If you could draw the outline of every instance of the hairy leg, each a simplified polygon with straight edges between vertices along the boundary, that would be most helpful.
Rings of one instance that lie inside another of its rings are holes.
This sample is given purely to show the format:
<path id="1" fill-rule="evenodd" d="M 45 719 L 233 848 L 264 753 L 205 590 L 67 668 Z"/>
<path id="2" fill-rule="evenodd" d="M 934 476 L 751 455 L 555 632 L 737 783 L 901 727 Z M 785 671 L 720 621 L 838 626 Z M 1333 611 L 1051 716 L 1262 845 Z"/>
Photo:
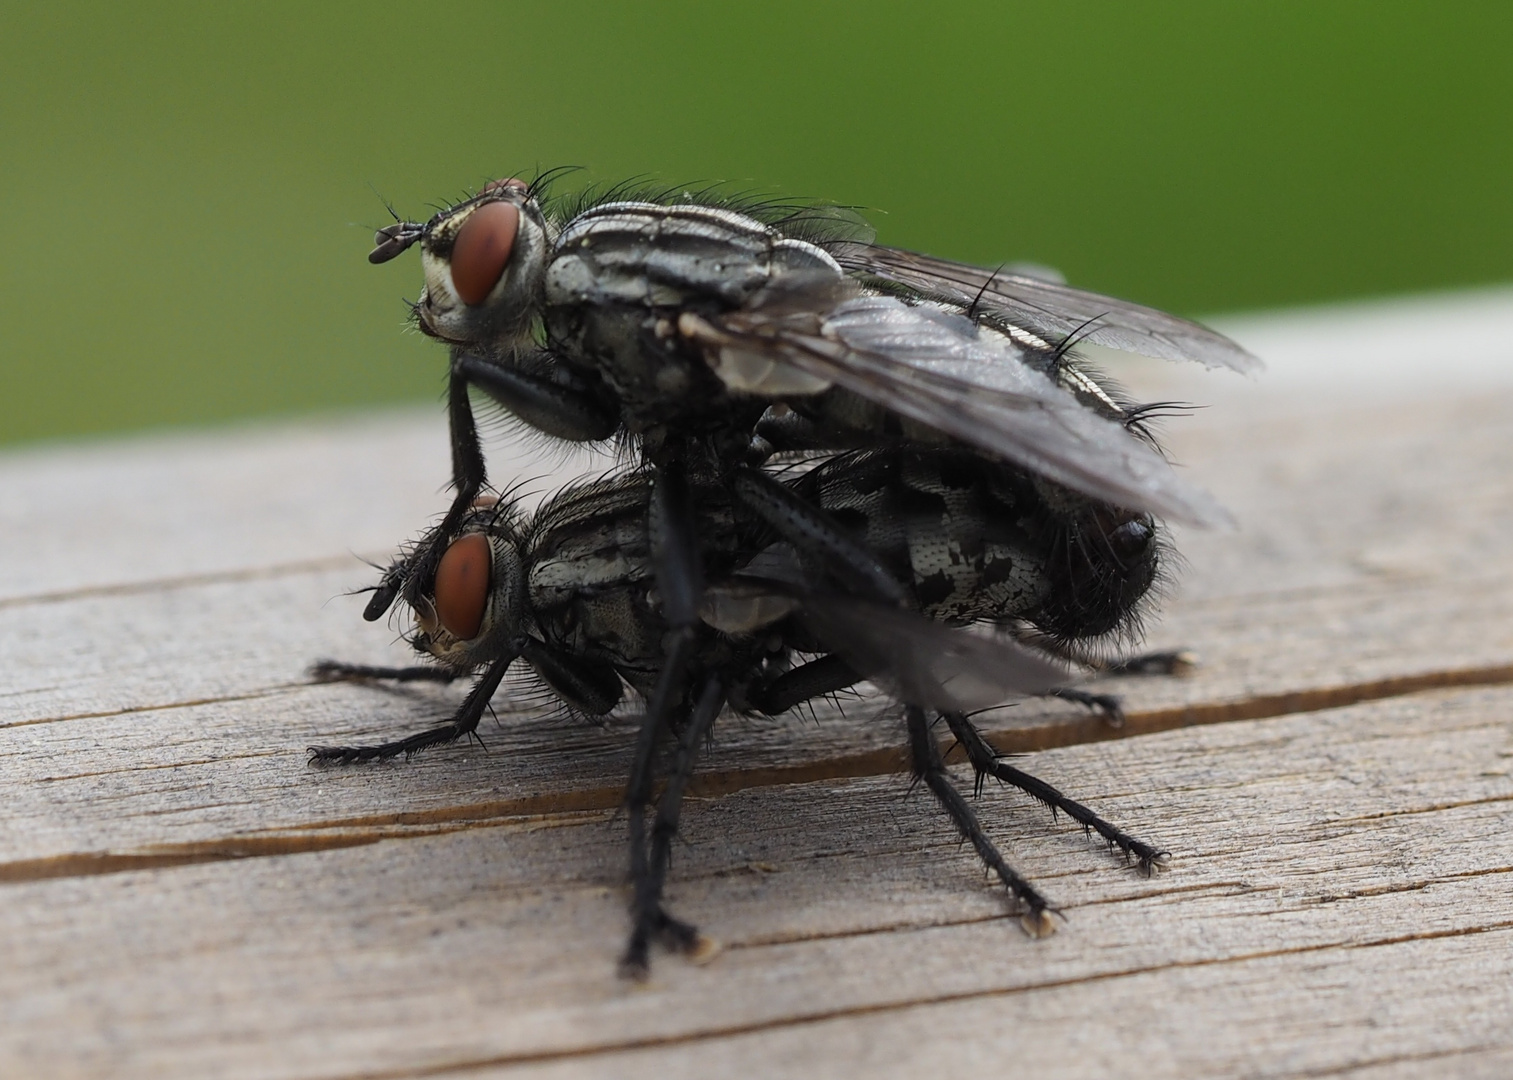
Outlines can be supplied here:
<path id="1" fill-rule="evenodd" d="M 671 844 L 677 833 L 683 798 L 693 773 L 699 751 L 724 703 L 724 692 L 718 677 L 712 676 L 707 679 L 688 723 L 681 734 L 671 774 L 657 807 L 657 812 L 652 826 L 648 857 L 634 885 L 633 926 L 621 964 L 622 974 L 635 979 L 644 979 L 648 969 L 648 948 L 653 934 L 660 934 L 675 947 L 687 952 L 697 952 L 705 943 L 693 926 L 669 915 L 662 906 L 661 897 L 671 860 Z"/>
<path id="2" fill-rule="evenodd" d="M 1165 859 L 1167 853 L 1130 835 L 1107 821 L 1085 806 L 1067 797 L 1051 785 L 1004 762 L 965 715 L 958 713 L 948 713 L 944 716 L 951 731 L 965 751 L 977 777 L 977 789 L 980 794 L 984 778 L 990 776 L 1020 789 L 1051 809 L 1053 813 L 1064 813 L 1089 831 L 1095 832 L 1124 855 L 1126 861 L 1135 861 L 1143 872 L 1149 874 Z"/>
<path id="3" fill-rule="evenodd" d="M 1047 900 L 1025 879 L 1010 867 L 982 828 L 969 804 L 953 785 L 945 768 L 924 709 L 911 705 L 906 707 L 913 774 L 930 789 L 952 820 L 963 839 L 971 843 L 981 859 L 1006 887 L 1022 909 L 1021 923 L 1032 937 L 1045 936 L 1055 929 L 1050 915 L 1054 910 Z"/>
<path id="4" fill-rule="evenodd" d="M 393 742 L 369 746 L 313 746 L 308 748 L 311 764 L 347 764 L 364 761 L 381 760 L 401 755 L 409 756 L 421 750 L 448 743 L 474 733 L 489 701 L 515 657 L 513 653 L 490 664 L 448 723 Z"/>

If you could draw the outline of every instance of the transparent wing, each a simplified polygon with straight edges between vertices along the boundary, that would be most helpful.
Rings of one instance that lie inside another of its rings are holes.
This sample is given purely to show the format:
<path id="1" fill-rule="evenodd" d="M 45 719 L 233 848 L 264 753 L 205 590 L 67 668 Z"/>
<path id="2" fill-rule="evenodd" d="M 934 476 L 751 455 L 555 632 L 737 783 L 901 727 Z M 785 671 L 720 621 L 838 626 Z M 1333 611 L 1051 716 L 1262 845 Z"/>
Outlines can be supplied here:
<path id="1" fill-rule="evenodd" d="M 1247 373 L 1261 370 L 1261 361 L 1230 339 L 1201 325 L 1147 307 L 1071 287 L 1042 277 L 991 270 L 880 245 L 842 244 L 831 251 L 846 271 L 901 285 L 929 296 L 936 296 L 986 312 L 1055 346 L 1087 324 L 1077 339 L 1123 351 L 1164 359 L 1187 360 Z"/>
<path id="2" fill-rule="evenodd" d="M 1004 638 L 988 637 L 928 620 L 917 614 L 840 595 L 825 594 L 805 596 L 802 618 L 816 636 L 859 673 L 889 690 L 904 702 L 944 712 L 972 711 L 997 705 L 1014 698 L 1044 693 L 1069 681 L 1067 672 L 1043 656 Z"/>
<path id="3" fill-rule="evenodd" d="M 823 310 L 797 310 L 792 302 L 732 312 L 716 317 L 693 334 L 708 347 L 778 362 L 848 389 L 870 401 L 1087 495 L 1117 505 L 1204 526 L 1226 523 L 1230 518 L 1209 494 L 1181 480 L 1158 452 L 1111 420 L 1092 411 L 1023 360 L 1024 353 L 1004 335 L 985 331 L 964 316 L 929 305 L 911 305 L 889 296 L 851 296 Z"/>

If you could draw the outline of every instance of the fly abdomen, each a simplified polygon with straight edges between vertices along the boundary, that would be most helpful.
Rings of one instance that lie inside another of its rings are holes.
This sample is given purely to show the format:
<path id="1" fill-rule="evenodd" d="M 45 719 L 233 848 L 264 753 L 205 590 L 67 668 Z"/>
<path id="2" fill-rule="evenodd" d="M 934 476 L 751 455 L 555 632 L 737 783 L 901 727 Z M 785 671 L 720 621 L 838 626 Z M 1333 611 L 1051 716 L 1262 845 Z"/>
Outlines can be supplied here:
<path id="1" fill-rule="evenodd" d="M 1035 528 L 1029 522 L 1040 509 L 1032 484 L 1023 481 L 1012 469 L 966 451 L 912 447 L 847 457 L 818 469 L 805 485 L 817 491 L 820 505 L 861 540 L 909 587 L 919 611 L 928 617 L 956 621 L 1000 621 L 1029 615 L 1051 590 L 1045 550 L 1035 543 Z"/>
<path id="2" fill-rule="evenodd" d="M 1058 516 L 1047 521 L 1047 547 L 1055 554 L 1048 564 L 1051 588 L 1036 617 L 1038 627 L 1067 642 L 1106 637 L 1131 638 L 1137 636 L 1142 615 L 1153 592 L 1159 594 L 1168 549 L 1154 520 L 1149 517 L 1102 506 L 1091 506 L 1079 516 Z"/>

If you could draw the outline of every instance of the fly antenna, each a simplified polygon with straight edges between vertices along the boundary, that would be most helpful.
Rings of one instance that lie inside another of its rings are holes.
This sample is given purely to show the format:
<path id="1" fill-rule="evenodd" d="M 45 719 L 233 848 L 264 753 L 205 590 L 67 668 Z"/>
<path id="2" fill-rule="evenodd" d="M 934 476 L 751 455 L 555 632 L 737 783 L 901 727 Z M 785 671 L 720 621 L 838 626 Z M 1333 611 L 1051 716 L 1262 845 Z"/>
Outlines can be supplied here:
<path id="1" fill-rule="evenodd" d="M 392 203 L 381 195 L 370 181 L 368 185 L 394 221 L 390 224 L 376 230 L 374 242 L 375 246 L 368 256 L 370 263 L 379 264 L 391 260 L 419 240 L 424 233 L 424 225 L 417 223 L 407 222 L 400 217 Z"/>

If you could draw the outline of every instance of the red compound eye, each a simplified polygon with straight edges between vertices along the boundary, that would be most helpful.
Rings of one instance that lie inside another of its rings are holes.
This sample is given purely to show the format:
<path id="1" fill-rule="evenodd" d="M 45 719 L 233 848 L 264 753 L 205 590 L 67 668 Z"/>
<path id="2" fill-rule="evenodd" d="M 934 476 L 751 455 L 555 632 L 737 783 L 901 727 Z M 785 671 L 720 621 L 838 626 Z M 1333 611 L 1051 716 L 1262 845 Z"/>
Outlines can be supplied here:
<path id="1" fill-rule="evenodd" d="M 488 596 L 491 573 L 491 548 L 484 534 L 474 533 L 460 537 L 452 543 L 440 561 L 435 578 L 435 608 L 441 624 L 449 633 L 462 640 L 470 640 L 478 634 Z"/>
<path id="2" fill-rule="evenodd" d="M 470 214 L 458 231 L 451 254 L 451 271 L 454 286 L 459 297 L 468 305 L 475 306 L 483 302 L 495 287 L 505 271 L 519 229 L 520 213 L 514 203 L 497 201 L 484 204 Z"/>

